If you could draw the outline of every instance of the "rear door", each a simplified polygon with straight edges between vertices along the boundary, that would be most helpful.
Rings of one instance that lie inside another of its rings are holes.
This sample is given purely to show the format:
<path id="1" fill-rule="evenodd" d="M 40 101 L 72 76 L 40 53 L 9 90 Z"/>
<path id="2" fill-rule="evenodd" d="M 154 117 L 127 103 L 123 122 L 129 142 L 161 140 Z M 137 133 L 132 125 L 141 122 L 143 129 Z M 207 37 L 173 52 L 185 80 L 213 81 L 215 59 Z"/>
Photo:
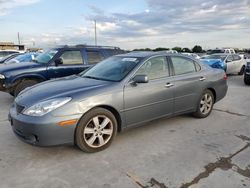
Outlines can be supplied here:
<path id="1" fill-rule="evenodd" d="M 228 55 L 225 61 L 227 66 L 226 73 L 229 74 L 233 73 L 235 69 L 235 65 L 233 55 Z"/>
<path id="2" fill-rule="evenodd" d="M 85 64 L 83 59 L 81 50 L 79 49 L 67 49 L 59 54 L 55 59 L 60 58 L 61 58 L 63 62 L 64 63 L 56 66 L 54 62 L 51 63 L 49 67 L 48 65 L 48 74 L 50 78 L 54 78 L 63 77 L 75 74 L 77 74 L 83 71 L 89 67 L 89 66 Z"/>
<path id="3" fill-rule="evenodd" d="M 85 49 L 84 53 L 85 53 L 84 55 L 86 63 L 90 66 L 93 66 L 101 61 L 105 59 L 105 54 L 104 56 L 103 50 L 99 49 Z"/>
<path id="4" fill-rule="evenodd" d="M 245 63 L 243 62 L 245 61 L 243 57 L 242 59 L 239 55 L 234 54 L 236 55 L 233 55 L 234 63 L 234 73 L 239 73 L 240 72 L 242 67 Z"/>
<path id="5" fill-rule="evenodd" d="M 171 56 L 170 59 L 171 59 L 174 75 L 174 113 L 177 114 L 193 110 L 197 107 L 197 102 L 199 99 L 202 93 L 202 84 L 206 79 L 206 77 L 202 74 L 200 65 L 193 60 L 185 57 L 177 56 Z"/>
<path id="6" fill-rule="evenodd" d="M 173 79 L 170 75 L 169 68 L 169 64 L 168 64 L 165 56 L 161 56 L 157 57 L 154 57 L 146 61 L 138 70 L 134 75 L 147 75 L 150 82 L 146 83 L 136 84 L 127 83 L 124 88 L 124 111 L 126 118 L 126 124 L 129 126 L 139 123 L 151 120 L 159 117 L 171 115 L 173 112 Z"/>

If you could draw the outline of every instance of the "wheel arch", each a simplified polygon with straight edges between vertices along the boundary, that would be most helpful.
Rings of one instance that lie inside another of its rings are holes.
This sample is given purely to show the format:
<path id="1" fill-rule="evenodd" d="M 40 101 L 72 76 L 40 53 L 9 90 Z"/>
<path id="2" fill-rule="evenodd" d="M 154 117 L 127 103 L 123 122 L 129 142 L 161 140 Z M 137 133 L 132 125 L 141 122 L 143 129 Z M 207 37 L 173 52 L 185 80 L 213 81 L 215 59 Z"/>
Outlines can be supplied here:
<path id="1" fill-rule="evenodd" d="M 84 116 L 85 114 L 96 108 L 102 108 L 107 110 L 111 112 L 115 117 L 117 121 L 117 131 L 120 132 L 121 132 L 122 128 L 122 121 L 121 117 L 119 113 L 114 107 L 107 105 L 99 105 L 95 106 L 91 108 L 84 113 L 79 120 L 80 123 L 80 121 Z"/>
<path id="2" fill-rule="evenodd" d="M 21 80 L 32 80 L 45 81 L 46 80 L 43 76 L 37 75 L 21 75 L 23 76 L 19 76 L 14 79 L 13 78 L 13 82 L 12 80 L 13 84 L 16 83 Z"/>
<path id="3" fill-rule="evenodd" d="M 115 117 L 116 118 L 118 127 L 117 128 L 118 132 L 121 132 L 122 128 L 122 122 L 121 117 L 119 113 L 114 107 L 107 105 L 101 105 L 94 107 L 96 108 L 100 107 L 98 108 L 103 108 L 111 112 Z"/>
<path id="4" fill-rule="evenodd" d="M 210 87 L 206 89 L 209 90 L 213 93 L 214 98 L 214 102 L 216 102 L 217 98 L 216 99 L 217 95 L 216 97 L 216 92 L 214 88 Z"/>

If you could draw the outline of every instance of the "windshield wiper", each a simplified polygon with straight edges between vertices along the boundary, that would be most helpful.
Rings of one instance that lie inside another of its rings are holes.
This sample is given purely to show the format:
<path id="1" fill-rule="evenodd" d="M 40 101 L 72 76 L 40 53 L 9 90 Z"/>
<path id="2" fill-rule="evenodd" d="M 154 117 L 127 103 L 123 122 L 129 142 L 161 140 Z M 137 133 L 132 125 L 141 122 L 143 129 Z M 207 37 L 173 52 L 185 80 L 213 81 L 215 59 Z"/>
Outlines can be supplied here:
<path id="1" fill-rule="evenodd" d="M 82 76 L 83 78 L 87 78 L 99 80 L 101 80 L 103 79 L 91 76 Z"/>
<path id="2" fill-rule="evenodd" d="M 93 79 L 107 81 L 114 82 L 116 81 L 108 79 L 102 78 L 101 78 L 90 76 L 80 76 L 83 78 L 88 78 Z"/>

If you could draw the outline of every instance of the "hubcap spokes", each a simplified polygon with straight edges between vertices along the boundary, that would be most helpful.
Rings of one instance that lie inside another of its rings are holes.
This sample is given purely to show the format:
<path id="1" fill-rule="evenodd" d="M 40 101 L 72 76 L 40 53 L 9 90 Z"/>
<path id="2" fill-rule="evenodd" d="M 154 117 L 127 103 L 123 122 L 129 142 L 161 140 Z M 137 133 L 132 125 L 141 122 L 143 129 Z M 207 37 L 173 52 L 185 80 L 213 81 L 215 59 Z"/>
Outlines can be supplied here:
<path id="1" fill-rule="evenodd" d="M 200 104 L 200 109 L 201 113 L 205 115 L 206 114 L 207 114 L 211 111 L 212 107 L 213 99 L 212 101 L 212 96 L 208 94 L 205 94 L 202 98 Z"/>
<path id="2" fill-rule="evenodd" d="M 112 137 L 113 131 L 113 125 L 111 120 L 107 117 L 103 115 L 99 115 L 94 117 L 87 123 L 87 125 L 84 130 L 83 135 L 85 141 L 88 145 L 89 146 L 93 148 L 97 148 L 102 146 L 106 144 L 110 139 Z"/>

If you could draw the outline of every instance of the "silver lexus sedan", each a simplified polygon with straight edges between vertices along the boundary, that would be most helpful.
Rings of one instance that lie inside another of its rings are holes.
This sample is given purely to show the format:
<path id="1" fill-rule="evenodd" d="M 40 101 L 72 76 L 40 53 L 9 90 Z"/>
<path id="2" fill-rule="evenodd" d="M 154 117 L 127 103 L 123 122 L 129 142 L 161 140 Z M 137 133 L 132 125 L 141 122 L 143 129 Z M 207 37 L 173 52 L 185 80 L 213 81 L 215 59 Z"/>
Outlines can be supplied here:
<path id="1" fill-rule="evenodd" d="M 131 53 L 114 56 L 99 63 L 92 68 L 80 74 L 55 80 L 48 81 L 26 89 L 18 95 L 10 110 L 9 117 L 14 133 L 21 139 L 28 143 L 41 146 L 47 146 L 63 144 L 75 144 L 82 150 L 86 152 L 96 152 L 107 148 L 115 138 L 117 132 L 158 118 L 175 116 L 180 114 L 191 113 L 196 117 L 201 118 L 205 118 L 211 113 L 214 103 L 222 99 L 227 94 L 227 78 L 223 70 L 211 68 L 195 59 L 183 55 L 175 54 L 148 52 L 133 52 Z"/>

